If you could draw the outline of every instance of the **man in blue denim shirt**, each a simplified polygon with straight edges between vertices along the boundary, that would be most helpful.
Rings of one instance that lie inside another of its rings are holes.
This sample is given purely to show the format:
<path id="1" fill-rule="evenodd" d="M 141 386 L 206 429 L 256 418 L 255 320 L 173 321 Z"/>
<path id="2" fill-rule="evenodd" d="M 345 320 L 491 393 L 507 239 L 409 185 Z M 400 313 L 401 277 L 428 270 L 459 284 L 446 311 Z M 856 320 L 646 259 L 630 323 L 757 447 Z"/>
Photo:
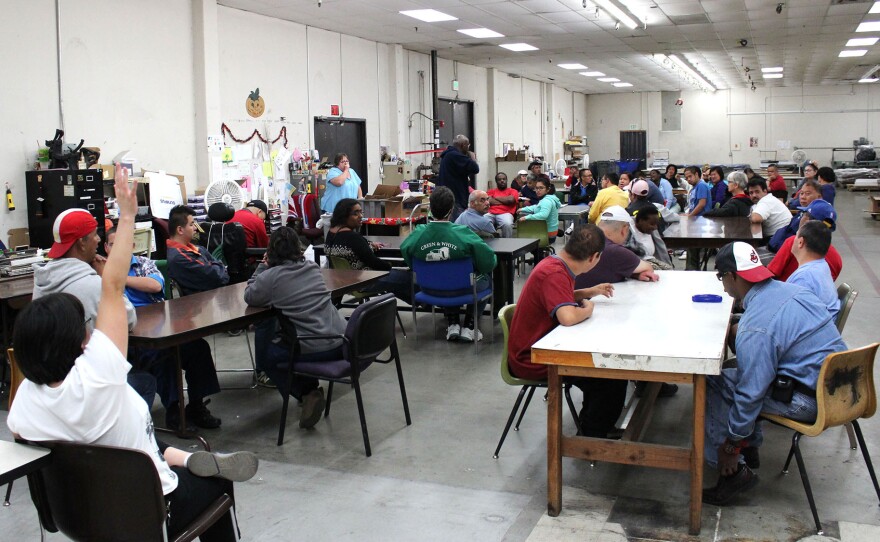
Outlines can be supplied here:
<path id="1" fill-rule="evenodd" d="M 802 421 L 814 421 L 817 410 L 815 392 L 819 371 L 827 355 L 847 349 L 829 312 L 813 293 L 799 286 L 773 280 L 771 272 L 762 265 L 755 249 L 746 243 L 736 242 L 722 247 L 716 258 L 717 275 L 727 293 L 743 304 L 745 310 L 739 323 L 736 339 L 737 367 L 724 369 L 721 375 L 707 378 L 705 455 L 708 465 L 718 468 L 720 474 L 716 487 L 703 490 L 703 502 L 722 506 L 739 493 L 749 489 L 757 483 L 757 476 L 751 469 L 759 465 L 757 450 L 763 439 L 757 419 L 762 411 Z M 784 402 L 773 398 L 774 384 L 780 377 L 791 378 L 794 391 L 791 401 Z"/>

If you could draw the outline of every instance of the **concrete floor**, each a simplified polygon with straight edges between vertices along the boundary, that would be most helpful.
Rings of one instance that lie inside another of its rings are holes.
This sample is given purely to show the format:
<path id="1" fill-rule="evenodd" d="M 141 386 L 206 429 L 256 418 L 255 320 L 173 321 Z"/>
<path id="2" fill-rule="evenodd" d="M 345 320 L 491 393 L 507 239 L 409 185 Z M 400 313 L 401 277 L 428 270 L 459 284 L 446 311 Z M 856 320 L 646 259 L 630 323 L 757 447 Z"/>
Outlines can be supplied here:
<path id="1" fill-rule="evenodd" d="M 275 446 L 281 401 L 275 389 L 228 390 L 213 398 L 210 409 L 223 419 L 223 428 L 204 432 L 216 450 L 252 449 L 262 460 L 257 478 L 236 486 L 238 518 L 244 540 L 455 540 L 504 541 L 587 540 L 802 540 L 814 535 L 810 513 L 798 474 L 779 475 L 790 441 L 789 433 L 774 427 L 767 428 L 759 486 L 731 507 L 704 506 L 702 536 L 687 535 L 688 478 L 684 473 L 606 464 L 564 460 L 563 513 L 555 519 L 546 515 L 545 407 L 536 396 L 518 432 L 511 432 L 497 461 L 491 456 L 518 391 L 503 384 L 497 372 L 502 340 L 497 325 L 494 344 L 485 340 L 475 354 L 474 346 L 432 339 L 428 316 L 420 317 L 420 340 L 415 342 L 410 316 L 402 316 L 410 337 L 399 342 L 414 425 L 405 425 L 394 368 L 380 365 L 366 373 L 362 387 L 374 456 L 365 458 L 353 392 L 338 385 L 331 415 L 312 430 L 298 429 L 299 407 L 292 407 L 284 446 Z M 833 430 L 817 439 L 804 439 L 803 448 L 826 536 L 808 539 L 880 540 L 880 508 L 860 454 L 849 449 L 844 430 Z M 880 261 L 880 223 L 867 219 L 865 192 L 839 191 L 836 204 L 842 219 L 833 240 L 845 263 L 841 278 L 860 291 L 843 337 L 851 347 L 878 340 L 877 325 L 880 284 L 875 269 Z M 686 443 L 691 413 L 691 390 L 685 385 L 674 398 L 660 400 L 647 439 L 663 443 Z M 39 540 L 38 521 L 23 480 L 14 489 L 11 507 L 0 509 L 0 540 Z M 215 337 L 216 360 L 222 367 L 248 365 L 244 337 Z M 880 465 L 880 422 L 876 417 L 862 423 L 869 447 Z M 246 375 L 220 375 L 224 386 L 245 383 Z M 0 412 L 0 439 L 11 439 L 5 423 L 6 412 Z M 714 483 L 716 473 L 706 470 L 706 484 Z M 153 414 L 160 425 L 165 413 L 159 408 Z M 435 329 L 439 339 L 442 322 L 438 316 Z"/>

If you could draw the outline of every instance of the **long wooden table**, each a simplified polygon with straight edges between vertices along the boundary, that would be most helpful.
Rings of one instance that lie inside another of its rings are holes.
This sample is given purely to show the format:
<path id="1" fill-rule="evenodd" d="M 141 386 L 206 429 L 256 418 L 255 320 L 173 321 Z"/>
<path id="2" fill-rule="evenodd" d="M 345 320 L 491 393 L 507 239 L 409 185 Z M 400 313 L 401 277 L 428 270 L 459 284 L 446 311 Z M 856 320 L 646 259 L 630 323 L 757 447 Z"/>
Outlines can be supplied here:
<path id="1" fill-rule="evenodd" d="M 708 248 L 719 248 L 731 242 L 742 241 L 757 246 L 763 239 L 761 224 L 752 224 L 747 217 L 699 217 L 693 218 L 682 215 L 679 222 L 671 223 L 663 233 L 663 238 L 668 248 L 673 249 Z"/>
<path id="2" fill-rule="evenodd" d="M 512 304 L 514 300 L 514 289 L 515 263 L 517 259 L 537 249 L 538 245 L 538 239 L 516 238 L 493 238 L 484 240 L 495 253 L 499 261 L 493 272 L 493 289 L 496 293 L 493 303 L 493 315 L 505 304 Z M 377 255 L 384 258 L 402 258 L 402 253 L 400 247 L 405 238 L 397 236 L 366 236 L 366 239 L 372 242 L 379 243 L 383 246 L 378 250 Z M 324 254 L 324 245 L 319 245 L 313 246 L 316 262 L 320 264 L 320 259 Z"/>
<path id="3" fill-rule="evenodd" d="M 247 283 L 239 283 L 223 287 L 136 308 L 137 322 L 129 336 L 129 345 L 156 349 L 175 348 L 177 368 L 177 382 L 180 412 L 179 434 L 187 437 L 184 402 L 183 381 L 179 345 L 216 333 L 240 329 L 270 317 L 275 313 L 269 308 L 248 306 L 243 297 Z M 385 271 L 362 271 L 322 269 L 321 273 L 332 297 L 338 298 L 351 291 L 363 288 L 377 281 L 389 273 Z"/>
<path id="4" fill-rule="evenodd" d="M 591 318 L 572 327 L 559 326 L 532 346 L 532 362 L 548 365 L 548 419 L 547 430 L 548 514 L 558 516 L 562 506 L 562 457 L 601 461 L 686 471 L 690 472 L 690 533 L 699 534 L 701 524 L 706 375 L 719 375 L 733 300 L 723 292 L 721 284 L 712 272 L 658 271 L 660 282 L 646 283 L 631 281 L 615 284 L 614 298 L 595 298 L 596 307 Z M 693 384 L 693 419 L 691 444 L 684 447 L 637 442 L 638 434 L 632 442 L 625 439 L 618 441 L 576 436 L 570 437 L 562 435 L 562 379 L 570 376 Z M 691 300 L 693 294 L 719 294 L 722 298 L 721 303 L 696 303 Z M 670 341 L 670 337 L 680 335 L 680 329 L 698 329 L 699 333 L 689 334 L 687 341 Z M 645 325 L 644 314 L 671 315 L 653 319 L 650 325 Z M 639 329 L 639 340 L 632 340 L 632 329 Z"/>

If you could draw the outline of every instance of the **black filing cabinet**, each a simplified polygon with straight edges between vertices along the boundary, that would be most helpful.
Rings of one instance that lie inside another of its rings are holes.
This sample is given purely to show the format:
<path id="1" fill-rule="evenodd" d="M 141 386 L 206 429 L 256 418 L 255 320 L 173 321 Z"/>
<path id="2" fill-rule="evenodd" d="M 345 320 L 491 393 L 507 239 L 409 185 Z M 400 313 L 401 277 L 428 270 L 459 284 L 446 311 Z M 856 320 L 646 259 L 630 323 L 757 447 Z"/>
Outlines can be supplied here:
<path id="1" fill-rule="evenodd" d="M 31 247 L 50 248 L 53 242 L 53 225 L 57 216 L 64 211 L 73 208 L 81 208 L 89 211 L 96 218 L 98 234 L 103 238 L 104 234 L 104 200 L 102 170 L 73 170 L 53 169 L 49 170 L 26 171 L 28 223 Z"/>

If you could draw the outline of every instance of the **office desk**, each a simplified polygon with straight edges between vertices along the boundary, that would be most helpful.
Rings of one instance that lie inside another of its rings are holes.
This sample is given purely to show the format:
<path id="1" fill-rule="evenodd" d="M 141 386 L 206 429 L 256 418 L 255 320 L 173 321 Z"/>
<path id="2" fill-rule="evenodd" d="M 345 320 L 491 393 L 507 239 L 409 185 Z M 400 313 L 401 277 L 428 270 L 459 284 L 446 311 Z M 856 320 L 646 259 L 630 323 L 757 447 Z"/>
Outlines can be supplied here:
<path id="1" fill-rule="evenodd" d="M 136 308 L 137 323 L 130 333 L 129 345 L 157 349 L 174 347 L 176 352 L 178 397 L 184 397 L 179 345 L 216 333 L 243 328 L 272 316 L 275 312 L 270 308 L 248 306 L 243 295 L 248 284 L 244 282 Z M 351 291 L 360 289 L 379 280 L 388 273 L 384 271 L 359 271 L 322 269 L 321 273 L 332 297 L 337 298 Z M 180 400 L 180 436 L 186 436 L 185 401 Z"/>
<path id="2" fill-rule="evenodd" d="M 558 516 L 562 505 L 562 456 L 685 471 L 690 471 L 690 533 L 699 534 L 701 522 L 706 375 L 719 375 L 733 300 L 723 292 L 721 284 L 712 272 L 658 271 L 660 282 L 650 283 L 631 281 L 615 284 L 614 298 L 594 297 L 595 309 L 592 318 L 574 326 L 559 326 L 532 346 L 532 362 L 548 365 L 548 422 L 547 426 L 548 482 L 548 514 Z M 562 377 L 576 376 L 659 382 L 693 383 L 693 419 L 691 444 L 685 447 L 562 435 Z M 692 294 L 721 294 L 722 303 L 695 303 L 691 301 Z M 671 341 L 683 329 L 697 329 L 701 332 L 688 335 L 687 341 Z M 649 326 L 644 326 L 644 314 L 662 315 Z M 641 329 L 639 341 L 632 340 L 631 329 Z"/>
<path id="3" fill-rule="evenodd" d="M 663 233 L 663 238 L 668 248 L 673 249 L 706 248 L 719 248 L 731 242 L 742 241 L 757 246 L 763 239 L 761 224 L 752 224 L 747 217 L 699 217 L 693 218 L 682 215 L 679 222 L 671 223 Z"/>
<path id="4" fill-rule="evenodd" d="M 496 293 L 493 303 L 493 315 L 504 305 L 514 303 L 514 290 L 513 285 L 515 269 L 515 260 L 538 248 L 538 239 L 516 238 L 493 238 L 484 240 L 495 253 L 499 261 L 493 272 L 493 289 Z M 405 238 L 394 236 L 366 236 L 366 240 L 384 245 L 378 250 L 377 255 L 384 258 L 402 258 L 400 246 Z M 324 254 L 324 245 L 314 245 L 315 261 L 320 264 L 320 259 Z"/>
<path id="5" fill-rule="evenodd" d="M 49 464 L 50 458 L 50 450 L 35 446 L 6 441 L 0 441 L 0 486 L 4 485 L 38 470 Z"/>

